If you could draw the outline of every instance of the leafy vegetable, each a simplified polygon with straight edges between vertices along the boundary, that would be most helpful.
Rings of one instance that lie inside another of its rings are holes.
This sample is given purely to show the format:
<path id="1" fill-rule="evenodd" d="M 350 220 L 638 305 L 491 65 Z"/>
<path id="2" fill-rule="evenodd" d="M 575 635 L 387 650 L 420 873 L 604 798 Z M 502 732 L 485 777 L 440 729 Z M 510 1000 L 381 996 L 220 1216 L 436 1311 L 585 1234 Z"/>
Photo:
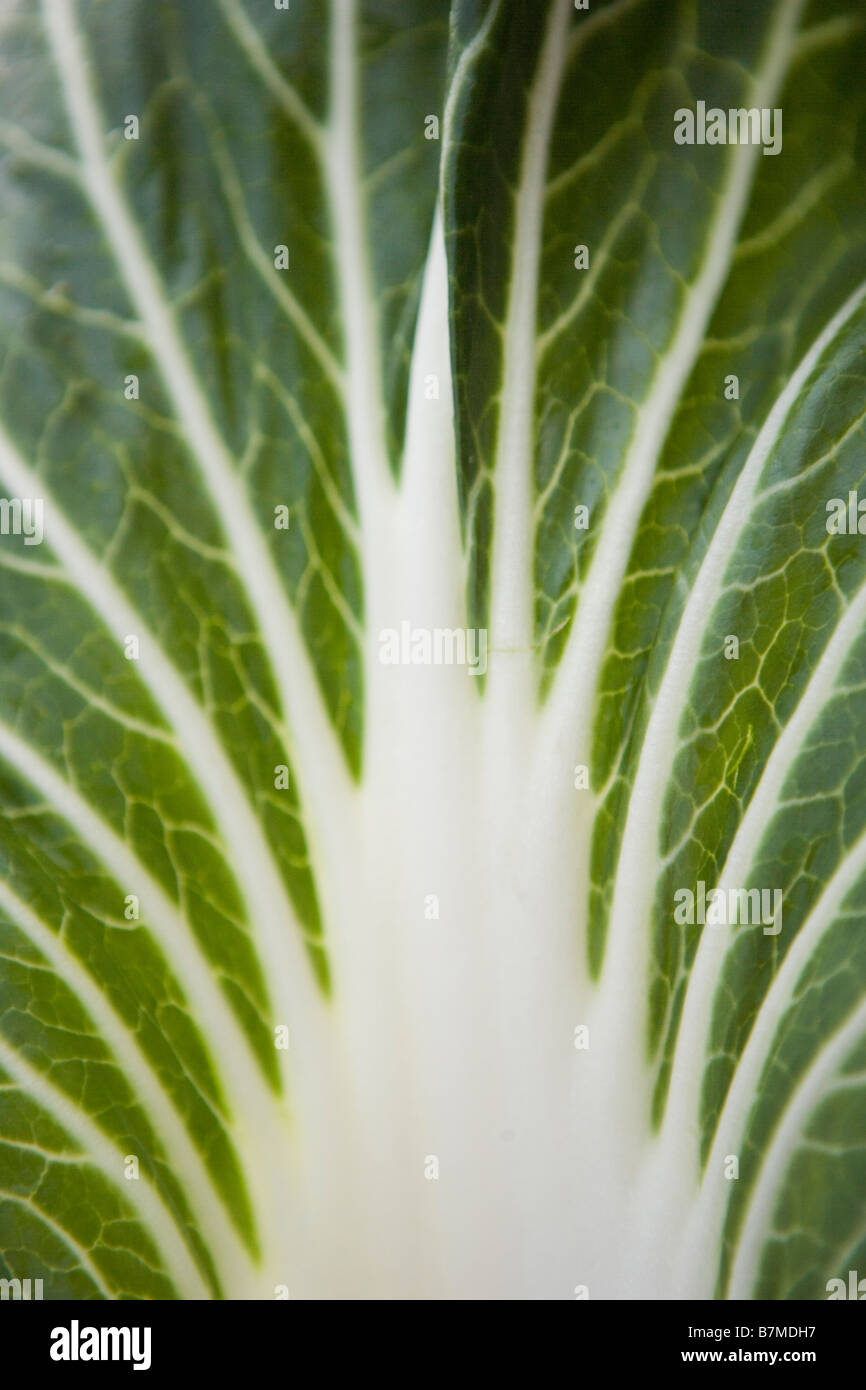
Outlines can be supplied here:
<path id="1" fill-rule="evenodd" d="M 0 1277 L 43 1279 L 46 1298 L 503 1297 L 821 1298 L 866 1262 L 866 600 L 864 405 L 866 382 L 866 17 L 848 0 L 532 0 L 218 0 L 4 1 L 0 7 L 0 1042 Z"/>

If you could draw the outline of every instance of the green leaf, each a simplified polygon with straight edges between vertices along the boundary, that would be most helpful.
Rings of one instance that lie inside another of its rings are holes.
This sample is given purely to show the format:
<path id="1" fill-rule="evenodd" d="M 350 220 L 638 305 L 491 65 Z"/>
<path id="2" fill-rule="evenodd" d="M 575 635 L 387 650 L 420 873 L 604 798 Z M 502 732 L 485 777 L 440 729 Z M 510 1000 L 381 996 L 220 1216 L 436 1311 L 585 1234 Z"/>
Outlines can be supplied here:
<path id="1" fill-rule="evenodd" d="M 0 9 L 0 1257 L 3 1279 L 42 1279 L 46 1298 L 499 1297 L 823 1298 L 866 1259 L 866 960 L 861 943 L 866 889 L 866 555 L 858 528 L 866 377 L 865 22 L 845 0 L 598 0 L 581 10 L 570 0 L 295 0 L 146 0 L 7 0 Z M 675 140 L 681 110 L 721 111 L 726 132 L 765 110 L 743 143 Z"/>

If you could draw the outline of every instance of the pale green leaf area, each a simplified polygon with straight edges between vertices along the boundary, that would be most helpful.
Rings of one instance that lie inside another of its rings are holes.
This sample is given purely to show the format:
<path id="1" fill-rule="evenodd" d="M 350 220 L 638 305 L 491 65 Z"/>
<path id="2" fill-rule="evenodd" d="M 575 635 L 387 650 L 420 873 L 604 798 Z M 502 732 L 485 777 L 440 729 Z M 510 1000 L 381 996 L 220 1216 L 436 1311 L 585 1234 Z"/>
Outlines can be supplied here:
<path id="1" fill-rule="evenodd" d="M 311 0 L 1 0 L 0 52 L 0 1280 L 42 1279 L 45 1299 L 821 1299 L 853 1269 L 866 1278 L 866 10 L 855 0 Z"/>

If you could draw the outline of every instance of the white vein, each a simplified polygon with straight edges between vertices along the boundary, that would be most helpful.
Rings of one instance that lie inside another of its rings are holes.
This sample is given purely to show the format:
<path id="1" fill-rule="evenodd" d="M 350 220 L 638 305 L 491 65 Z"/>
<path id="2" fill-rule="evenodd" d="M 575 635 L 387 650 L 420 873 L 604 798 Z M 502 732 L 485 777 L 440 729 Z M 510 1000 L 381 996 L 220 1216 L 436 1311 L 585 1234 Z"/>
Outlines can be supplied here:
<path id="1" fill-rule="evenodd" d="M 797 704 L 765 762 L 717 878 L 717 886 L 725 889 L 745 884 L 750 863 L 755 857 L 781 797 L 783 788 L 806 737 L 828 702 L 851 650 L 866 624 L 866 583 L 843 614 L 814 669 Z M 675 1130 L 697 1103 L 698 1074 L 694 1066 L 694 1056 L 704 1051 L 711 1015 L 712 1001 L 733 932 L 706 930 L 701 933 L 688 982 L 672 1069 L 670 1112 L 665 1121 Z"/>
<path id="2" fill-rule="evenodd" d="M 393 518 L 394 487 L 388 466 L 379 331 L 367 246 L 366 213 L 359 143 L 361 124 L 357 53 L 357 12 L 355 0 L 331 0 L 329 31 L 329 106 L 327 124 L 316 128 L 313 144 L 323 173 L 333 243 L 337 293 L 344 336 L 345 372 L 341 379 L 354 483 L 361 525 L 359 537 L 367 613 L 376 615 L 387 603 L 389 587 L 388 565 L 383 563 L 382 543 Z M 291 117 L 294 93 L 263 46 L 253 47 L 242 7 L 234 0 L 219 0 L 224 13 L 250 59 L 272 93 Z M 367 662 L 378 659 L 374 638 L 377 622 L 373 618 L 367 624 Z"/>
<path id="3" fill-rule="evenodd" d="M 831 189 L 855 172 L 856 167 L 851 156 L 846 153 L 831 161 L 800 188 L 797 194 L 774 219 L 749 238 L 741 241 L 737 247 L 734 260 L 738 261 L 777 247 L 786 236 L 804 221 L 809 212 L 823 203 Z"/>
<path id="4" fill-rule="evenodd" d="M 0 121 L 0 143 L 27 163 L 73 184 L 80 189 L 81 179 L 79 167 L 73 158 L 37 140 L 24 129 L 10 122 Z"/>
<path id="5" fill-rule="evenodd" d="M 573 32 L 569 45 L 568 62 L 572 62 L 580 49 L 590 38 L 621 19 L 623 15 L 645 3 L 647 0 L 613 0 L 606 7 L 579 17 L 580 22 Z"/>
<path id="6" fill-rule="evenodd" d="M 227 22 L 251 64 L 271 94 L 303 135 L 315 153 L 321 155 L 322 129 L 320 124 L 292 86 L 279 71 L 259 34 L 247 16 L 239 0 L 216 0 Z"/>
<path id="7" fill-rule="evenodd" d="M 46 799 L 53 813 L 66 822 L 117 882 L 123 894 L 134 893 L 140 898 L 142 920 L 157 940 L 190 1003 L 196 1019 L 219 1063 L 219 1075 L 226 1088 L 228 1103 L 235 1119 L 250 1111 L 267 1132 L 268 1098 L 257 1070 L 247 1059 L 249 1046 L 215 982 L 214 973 L 186 920 L 129 846 L 62 775 L 5 722 L 0 722 L 0 756 Z"/>
<path id="8" fill-rule="evenodd" d="M 341 367 L 301 304 L 289 288 L 285 276 L 274 268 L 273 261 L 263 248 L 248 213 L 242 186 L 224 136 L 210 107 L 197 93 L 193 99 L 202 112 L 215 163 L 240 244 L 248 260 L 303 341 L 338 394 L 342 396 L 346 389 L 346 382 Z"/>
<path id="9" fill-rule="evenodd" d="M 22 460 L 0 424 L 0 473 L 15 495 L 43 497 L 45 505 L 45 538 L 82 594 L 120 645 L 130 633 L 139 637 L 140 658 L 136 669 L 175 732 L 190 766 L 196 774 L 221 833 L 225 856 L 250 906 L 254 925 L 268 968 L 269 981 L 284 1015 L 300 1018 L 303 1011 L 287 993 L 291 986 L 304 986 L 308 970 L 302 954 L 301 935 L 259 825 L 244 790 L 202 710 L 138 612 L 128 603 L 112 576 L 96 558 L 72 526 L 40 477 Z M 287 920 L 296 930 L 285 931 Z"/>
<path id="10" fill-rule="evenodd" d="M 112 721 L 130 732 L 138 734 L 145 738 L 162 743 L 181 753 L 176 738 L 166 730 L 133 716 L 119 706 L 114 704 L 75 675 L 71 668 L 56 659 L 31 632 L 14 624 L 9 624 L 4 627 L 16 640 L 33 653 L 46 668 L 80 697 L 87 707 L 97 709 Z M 74 723 L 75 719 L 69 719 L 67 723 Z"/>
<path id="11" fill-rule="evenodd" d="M 300 629 L 234 464 L 212 418 L 164 294 L 164 290 L 137 225 L 115 183 L 105 155 L 100 121 L 89 67 L 75 19 L 74 0 L 43 0 L 43 12 L 70 119 L 81 155 L 83 181 L 137 313 L 147 331 L 152 353 L 235 554 L 272 666 L 292 737 L 291 755 L 302 802 L 306 809 L 311 857 L 335 862 L 343 828 L 341 812 L 353 801 L 352 786 L 333 727 L 328 718 Z M 255 875 L 243 874 L 245 892 L 252 892 L 252 903 L 266 905 Z M 265 933 L 274 915 L 272 898 L 269 912 L 254 915 Z M 279 944 L 279 930 L 271 933 L 271 950 Z M 255 834 L 255 843 L 261 851 L 261 836 Z M 274 884 L 274 874 L 268 870 L 268 883 Z"/>
<path id="12" fill-rule="evenodd" d="M 12 263 L 2 262 L 0 266 L 0 282 L 7 285 L 25 295 L 41 308 L 58 316 L 68 318 L 86 328 L 94 328 L 137 343 L 144 341 L 140 325 L 105 310 L 94 309 L 70 299 L 65 289 L 57 286 L 46 288 L 38 279 Z"/>
<path id="13" fill-rule="evenodd" d="M 338 293 L 345 337 L 346 371 L 346 412 L 353 471 L 366 550 L 374 544 L 382 505 L 393 493 L 388 469 L 384 429 L 384 398 L 382 386 L 379 343 L 365 230 L 365 209 L 361 185 L 359 135 L 361 121 L 356 56 L 357 34 L 356 0 L 332 0 L 330 28 L 330 106 L 324 162 L 338 280 Z M 365 573 L 368 586 L 374 579 L 373 551 L 365 555 Z"/>
<path id="14" fill-rule="evenodd" d="M 444 155 L 441 165 L 442 182 L 440 186 L 440 194 L 444 203 L 444 180 L 446 165 L 453 146 L 453 129 L 458 102 L 470 77 L 473 66 L 486 45 L 490 32 L 502 9 L 502 0 L 492 0 L 482 23 L 470 42 L 462 46 L 449 86 L 443 114 L 442 135 Z M 452 42 L 454 37 L 452 17 Z"/>
<path id="15" fill-rule="evenodd" d="M 640 408 L 615 491 L 605 513 L 591 565 L 580 595 L 577 613 L 546 705 L 539 755 L 540 778 L 554 779 L 563 732 L 571 727 L 575 710 L 589 714 L 609 635 L 612 614 L 626 572 L 633 539 L 654 478 L 656 466 L 684 388 L 700 354 L 712 314 L 728 275 L 760 153 L 758 146 L 738 146 L 730 157 L 728 170 L 708 234 L 702 268 L 683 300 L 679 322 L 671 345 L 662 356 L 648 396 Z M 788 0 L 777 8 L 759 71 L 752 80 L 748 105 L 772 106 L 782 84 L 791 55 L 804 0 Z"/>
<path id="16" fill-rule="evenodd" d="M 751 1296 L 762 1248 L 770 1227 L 781 1183 L 790 1166 L 804 1128 L 838 1069 L 844 1064 L 849 1053 L 861 1040 L 866 1029 L 866 1002 L 862 1002 L 847 1018 L 820 1050 L 798 1083 L 774 1132 L 772 1141 L 764 1151 L 757 1180 L 752 1189 L 747 1210 L 741 1226 L 737 1250 L 727 1293 L 729 1299 L 743 1299 Z"/>
<path id="17" fill-rule="evenodd" d="M 706 1249 L 717 1248 L 730 1187 L 719 1179 L 725 1155 L 741 1151 L 747 1123 L 773 1043 L 802 976 L 823 937 L 838 919 L 846 898 L 866 870 L 866 836 L 864 832 L 845 857 L 819 895 L 789 947 L 759 1007 L 747 1041 L 737 1062 L 717 1124 L 698 1199 L 683 1238 L 683 1289 L 689 1288 L 694 1264 L 705 1258 Z"/>
<path id="18" fill-rule="evenodd" d="M 19 1205 L 36 1216 L 36 1219 L 50 1228 L 73 1255 L 77 1263 L 85 1272 L 104 1298 L 108 1300 L 112 1297 L 112 1291 L 107 1284 L 89 1254 L 60 1222 L 58 1218 L 45 1209 L 33 1198 L 27 1198 L 6 1188 L 0 1188 L 0 1203 L 12 1202 Z M 56 1156 L 37 1150 L 49 1163 L 58 1161 Z M 4 1139 L 4 1142 L 12 1144 L 17 1148 L 26 1147 L 14 1140 Z M 59 1273 L 67 1273 L 64 1269 Z"/>
<path id="19" fill-rule="evenodd" d="M 166 1266 L 185 1299 L 207 1299 L 210 1294 L 164 1200 L 147 1175 L 121 1189 L 124 1156 L 104 1132 L 58 1087 L 0 1038 L 0 1065 L 40 1105 L 54 1116 L 87 1153 L 92 1163 L 139 1213 L 145 1230 L 162 1253 Z"/>
<path id="20" fill-rule="evenodd" d="M 557 0 L 551 11 L 527 106 L 524 140 L 515 197 L 515 221 L 511 260 L 511 278 L 504 329 L 503 371 L 495 468 L 495 507 L 490 565 L 490 644 L 494 652 L 528 652 L 533 641 L 533 446 L 535 385 L 534 350 L 548 152 L 566 59 L 568 25 L 573 9 L 568 0 Z M 511 663 L 501 671 L 510 684 L 515 683 L 515 669 Z M 495 680 L 495 665 L 491 670 L 491 681 Z"/>
<path id="21" fill-rule="evenodd" d="M 646 910 L 635 905 L 634 883 L 641 883 L 650 891 L 656 880 L 656 851 L 661 803 L 678 743 L 679 727 L 706 632 L 707 616 L 713 611 L 721 594 L 726 570 L 753 505 L 763 470 L 790 413 L 825 352 L 865 299 L 866 283 L 850 297 L 817 338 L 775 402 L 745 462 L 719 521 L 686 601 L 661 682 L 650 713 L 633 782 L 619 856 L 609 922 L 604 974 L 629 1012 L 639 1008 L 649 968 L 647 932 L 636 940 L 633 928 L 636 914 Z M 672 1087 L 672 1102 L 679 1103 Z"/>
<path id="22" fill-rule="evenodd" d="M 224 1258 L 244 1267 L 250 1262 L 247 1253 L 225 1214 L 223 1200 L 185 1127 L 175 1099 L 162 1083 L 152 1061 L 142 1047 L 138 1039 L 60 936 L 51 930 L 4 882 L 0 881 L 0 909 L 33 943 L 79 1000 L 131 1084 L 136 1098 L 144 1102 L 196 1218 L 199 1231 L 218 1263 Z"/>
<path id="23" fill-rule="evenodd" d="M 812 58 L 815 54 L 828 47 L 839 45 L 861 36 L 866 25 L 866 18 L 861 14 L 839 15 L 825 21 L 816 23 L 803 31 L 798 39 L 795 56 L 798 62 Z"/>

